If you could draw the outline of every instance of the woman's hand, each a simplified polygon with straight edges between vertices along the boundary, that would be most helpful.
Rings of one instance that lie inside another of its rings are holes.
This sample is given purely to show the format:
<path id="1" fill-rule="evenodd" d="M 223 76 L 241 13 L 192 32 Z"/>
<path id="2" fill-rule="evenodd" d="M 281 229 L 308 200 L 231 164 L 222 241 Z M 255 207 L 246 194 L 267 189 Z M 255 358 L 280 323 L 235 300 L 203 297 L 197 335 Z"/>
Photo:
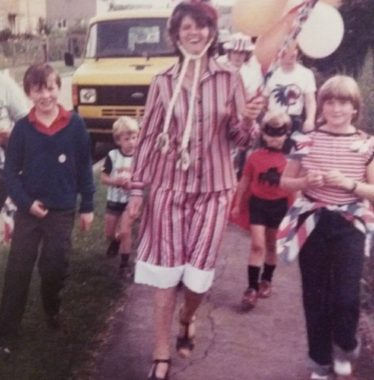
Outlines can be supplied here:
<path id="1" fill-rule="evenodd" d="M 128 215 L 129 215 L 131 219 L 135 219 L 139 217 L 140 216 L 143 202 L 143 196 L 139 195 L 131 195 L 127 206 Z"/>
<path id="2" fill-rule="evenodd" d="M 247 119 L 251 121 L 255 120 L 260 114 L 263 110 L 265 105 L 265 98 L 262 96 L 256 96 L 245 103 L 244 107 L 241 111 L 241 113 L 244 119 Z"/>

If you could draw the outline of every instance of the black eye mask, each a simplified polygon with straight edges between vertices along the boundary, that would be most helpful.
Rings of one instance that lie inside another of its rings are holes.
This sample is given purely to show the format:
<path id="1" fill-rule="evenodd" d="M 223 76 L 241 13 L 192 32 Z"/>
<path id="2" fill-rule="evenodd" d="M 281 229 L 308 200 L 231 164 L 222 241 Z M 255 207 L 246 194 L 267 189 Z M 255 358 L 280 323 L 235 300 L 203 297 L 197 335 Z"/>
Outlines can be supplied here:
<path id="1" fill-rule="evenodd" d="M 286 125 L 284 125 L 280 127 L 273 127 L 267 124 L 266 124 L 263 129 L 263 133 L 271 137 L 280 137 L 286 135 L 288 131 L 288 129 Z"/>

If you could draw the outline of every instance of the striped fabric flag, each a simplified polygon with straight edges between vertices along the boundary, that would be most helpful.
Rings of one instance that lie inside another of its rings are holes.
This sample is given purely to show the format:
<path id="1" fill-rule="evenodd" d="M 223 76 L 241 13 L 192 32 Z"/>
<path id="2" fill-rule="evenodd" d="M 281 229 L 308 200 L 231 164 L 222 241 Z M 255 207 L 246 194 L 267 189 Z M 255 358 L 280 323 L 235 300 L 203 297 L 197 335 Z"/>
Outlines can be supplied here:
<path id="1" fill-rule="evenodd" d="M 277 254 L 281 256 L 286 262 L 292 262 L 297 256 L 304 243 L 319 221 L 320 213 L 322 208 L 341 213 L 345 218 L 353 223 L 355 227 L 366 235 L 365 248 L 365 255 L 369 257 L 371 239 L 374 232 L 374 215 L 367 203 L 360 202 L 343 205 L 330 205 L 320 202 L 314 202 L 310 201 L 304 197 L 301 196 L 296 199 L 279 226 L 277 237 Z M 300 215 L 305 213 L 311 213 L 299 227 L 298 220 Z"/>

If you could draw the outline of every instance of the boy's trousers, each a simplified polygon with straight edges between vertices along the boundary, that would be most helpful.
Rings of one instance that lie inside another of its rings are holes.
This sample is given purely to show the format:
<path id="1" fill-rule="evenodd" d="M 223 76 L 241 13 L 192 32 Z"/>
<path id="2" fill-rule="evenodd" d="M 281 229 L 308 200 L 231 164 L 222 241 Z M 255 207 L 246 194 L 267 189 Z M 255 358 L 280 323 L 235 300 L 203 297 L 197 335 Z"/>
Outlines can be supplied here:
<path id="1" fill-rule="evenodd" d="M 71 236 L 74 223 L 75 210 L 68 210 L 58 211 L 50 210 L 44 218 L 40 219 L 28 213 L 18 211 L 15 216 L 15 225 L 5 276 L 4 286 L 0 309 L 0 334 L 4 335 L 16 333 L 25 310 L 31 277 L 36 260 L 38 260 L 38 268 L 41 278 L 41 294 L 44 309 L 47 315 L 53 315 L 59 312 L 60 298 L 59 294 L 64 285 L 64 281 L 67 275 L 68 263 L 68 254 L 71 250 Z"/>
<path id="2" fill-rule="evenodd" d="M 305 313 L 310 357 L 314 362 L 320 365 L 329 365 L 332 360 L 334 347 L 348 355 L 357 349 L 358 343 L 356 336 L 359 317 L 360 303 L 360 281 L 363 267 L 365 238 L 364 234 L 355 228 L 352 223 L 337 213 L 321 208 L 321 214 L 318 224 L 306 241 L 300 252 L 299 261 L 302 276 L 303 296 L 303 301 Z"/>

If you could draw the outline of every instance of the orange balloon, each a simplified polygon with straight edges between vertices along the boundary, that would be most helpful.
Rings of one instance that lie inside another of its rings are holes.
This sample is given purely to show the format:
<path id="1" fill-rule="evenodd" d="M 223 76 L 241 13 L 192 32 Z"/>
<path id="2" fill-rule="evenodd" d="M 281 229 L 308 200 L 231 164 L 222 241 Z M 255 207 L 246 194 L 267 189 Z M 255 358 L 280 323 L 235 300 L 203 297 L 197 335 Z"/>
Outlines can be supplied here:
<path id="1" fill-rule="evenodd" d="M 291 31 L 293 22 L 297 16 L 297 10 L 295 10 L 290 12 L 285 15 L 269 30 L 264 34 L 258 37 L 256 43 L 254 53 L 257 59 L 261 65 L 262 71 L 265 74 L 276 57 L 281 47 L 287 36 Z"/>
<path id="2" fill-rule="evenodd" d="M 257 36 L 261 35 L 271 28 L 280 18 L 286 5 L 288 0 L 237 0 L 232 7 L 232 26 L 234 32 L 241 32 L 251 36 Z"/>

